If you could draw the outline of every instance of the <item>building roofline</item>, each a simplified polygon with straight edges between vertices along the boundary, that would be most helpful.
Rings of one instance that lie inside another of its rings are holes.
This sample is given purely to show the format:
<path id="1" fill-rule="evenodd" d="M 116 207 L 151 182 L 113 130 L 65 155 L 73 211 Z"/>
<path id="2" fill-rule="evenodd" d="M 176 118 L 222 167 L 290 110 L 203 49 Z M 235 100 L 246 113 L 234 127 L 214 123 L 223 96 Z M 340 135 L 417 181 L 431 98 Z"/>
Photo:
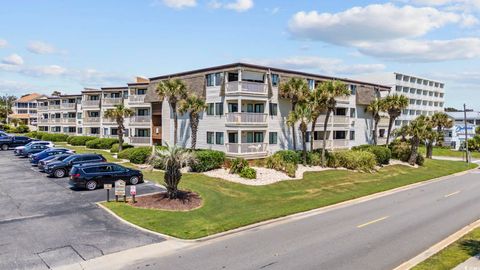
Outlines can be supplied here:
<path id="1" fill-rule="evenodd" d="M 145 82 L 139 83 L 133 82 L 135 83 L 127 83 L 128 86 L 138 86 L 149 85 L 149 82 Z"/>
<path id="2" fill-rule="evenodd" d="M 346 78 L 342 78 L 311 73 L 278 68 L 258 65 L 239 62 L 236 63 L 228 64 L 199 69 L 159 76 L 149 78 L 150 81 L 156 80 L 167 79 L 173 77 L 183 76 L 192 74 L 205 72 L 217 70 L 222 69 L 238 67 L 245 67 L 261 69 L 268 69 L 275 72 L 279 72 L 295 74 L 304 76 L 309 77 L 314 77 L 321 78 L 327 80 L 339 80 L 350 83 L 365 85 L 371 86 L 391 89 L 391 86 L 389 86 L 361 81 Z"/>
<path id="3" fill-rule="evenodd" d="M 432 82 L 441 84 L 445 85 L 445 82 L 443 82 L 436 80 L 431 79 L 419 76 L 409 74 L 405 73 L 397 72 L 393 72 L 395 76 L 396 74 L 404 76 L 412 77 L 423 80 L 430 81 Z"/>
<path id="4" fill-rule="evenodd" d="M 101 87 L 101 90 L 125 90 L 129 88 L 125 86 L 119 86 L 117 87 Z"/>

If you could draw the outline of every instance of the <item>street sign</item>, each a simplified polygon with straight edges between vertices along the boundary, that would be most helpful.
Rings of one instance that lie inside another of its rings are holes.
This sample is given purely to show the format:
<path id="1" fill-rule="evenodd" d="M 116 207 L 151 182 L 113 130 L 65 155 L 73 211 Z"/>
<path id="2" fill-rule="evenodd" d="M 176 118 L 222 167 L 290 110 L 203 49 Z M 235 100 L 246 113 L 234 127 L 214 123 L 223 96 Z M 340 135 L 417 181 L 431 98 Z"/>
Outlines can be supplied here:
<path id="1" fill-rule="evenodd" d="M 109 190 L 112 189 L 112 184 L 104 184 L 103 188 L 104 186 L 104 190 L 105 189 Z"/>
<path id="2" fill-rule="evenodd" d="M 126 193 L 125 192 L 126 182 L 122 180 L 119 180 L 115 182 L 115 196 L 125 196 Z"/>
<path id="3" fill-rule="evenodd" d="M 130 189 L 130 195 L 134 196 L 135 194 L 136 196 L 136 187 L 135 186 L 131 186 Z"/>

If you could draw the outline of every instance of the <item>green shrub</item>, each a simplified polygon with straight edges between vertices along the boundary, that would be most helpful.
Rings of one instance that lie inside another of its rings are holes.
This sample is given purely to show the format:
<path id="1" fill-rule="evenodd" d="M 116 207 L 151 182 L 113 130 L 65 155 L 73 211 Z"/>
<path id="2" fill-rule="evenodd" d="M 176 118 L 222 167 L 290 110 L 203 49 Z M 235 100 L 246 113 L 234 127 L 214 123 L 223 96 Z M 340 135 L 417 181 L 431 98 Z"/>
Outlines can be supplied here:
<path id="1" fill-rule="evenodd" d="M 425 162 L 425 160 L 424 156 L 419 153 L 416 160 L 416 164 L 420 166 L 423 166 Z"/>
<path id="2" fill-rule="evenodd" d="M 68 135 L 64 134 L 55 134 L 47 133 L 42 135 L 41 140 L 45 141 L 60 142 L 66 142 L 68 137 Z"/>
<path id="3" fill-rule="evenodd" d="M 38 132 L 35 134 L 35 138 L 38 139 L 42 139 L 43 135 L 48 134 L 45 132 Z"/>
<path id="4" fill-rule="evenodd" d="M 124 159 L 128 159 L 131 163 L 138 164 L 145 164 L 151 154 L 151 147 L 138 147 L 136 148 L 129 148 L 124 150 L 119 153 L 118 154 L 118 158 Z"/>
<path id="5" fill-rule="evenodd" d="M 113 144 L 110 150 L 110 152 L 114 153 L 118 153 L 119 151 L 119 143 L 114 143 L 116 144 Z M 131 148 L 135 147 L 134 146 L 124 143 L 123 146 L 123 150 L 126 149 Z"/>
<path id="6" fill-rule="evenodd" d="M 239 174 L 244 168 L 248 167 L 248 163 L 245 159 L 241 158 L 237 158 L 231 161 L 231 163 L 229 173 L 232 174 Z"/>
<path id="7" fill-rule="evenodd" d="M 127 148 L 129 149 L 125 149 L 118 153 L 117 157 L 121 159 L 125 159 L 129 160 L 132 153 L 135 148 Z"/>
<path id="8" fill-rule="evenodd" d="M 390 149 L 384 146 L 365 145 L 362 145 L 358 146 L 352 147 L 352 150 L 357 151 L 365 151 L 373 153 L 376 157 L 377 163 L 379 165 L 384 165 L 389 164 L 390 159 L 392 155 L 392 153 Z"/>
<path id="9" fill-rule="evenodd" d="M 38 131 L 31 131 L 27 133 L 26 136 L 30 138 L 36 138 Z"/>
<path id="10" fill-rule="evenodd" d="M 279 171 L 283 171 L 284 172 L 290 177 L 295 177 L 295 173 L 298 167 L 298 154 L 293 151 L 286 150 L 288 151 L 281 151 L 277 152 L 271 156 L 266 159 L 266 167 L 269 168 Z M 291 153 L 294 152 L 295 156 Z"/>
<path id="11" fill-rule="evenodd" d="M 256 179 L 256 170 L 250 167 L 246 166 L 247 167 L 243 167 L 239 174 L 240 177 L 250 179 Z"/>
<path id="12" fill-rule="evenodd" d="M 294 178 L 296 175 L 296 171 L 298 167 L 298 165 L 294 163 L 286 163 L 285 165 L 284 172 L 290 177 Z"/>
<path id="13" fill-rule="evenodd" d="M 91 140 L 97 139 L 97 137 L 89 136 L 70 136 L 67 141 L 70 145 L 77 146 L 85 146 L 86 142 L 90 141 Z"/>
<path id="14" fill-rule="evenodd" d="M 353 170 L 357 170 L 367 172 L 371 172 L 375 167 L 377 163 L 376 156 L 372 153 L 366 151 L 362 151 L 346 150 L 348 151 L 343 151 L 332 153 L 329 162 L 333 168 L 342 167 Z"/>
<path id="15" fill-rule="evenodd" d="M 28 126 L 23 124 L 20 125 L 13 129 L 15 130 L 12 132 L 16 133 L 20 133 L 22 134 L 24 133 L 28 133 L 30 130 Z"/>
<path id="16" fill-rule="evenodd" d="M 400 160 L 404 162 L 407 162 L 409 158 L 411 151 L 411 147 L 409 143 L 405 142 L 395 142 L 390 145 L 391 149 L 391 154 L 393 159 L 394 158 Z"/>
<path id="17" fill-rule="evenodd" d="M 86 145 L 87 148 L 96 149 L 111 149 L 113 144 L 118 144 L 118 139 L 112 138 L 95 138 L 97 139 L 87 141 L 85 145 Z"/>
<path id="18" fill-rule="evenodd" d="M 275 153 L 276 154 L 282 157 L 282 159 L 286 162 L 292 162 L 297 164 L 300 163 L 301 159 L 302 151 L 296 151 L 298 152 L 291 150 L 283 150 Z"/>
<path id="19" fill-rule="evenodd" d="M 225 153 L 220 151 L 210 150 L 196 150 L 195 153 L 195 161 L 190 164 L 192 171 L 197 172 L 204 172 L 209 171 L 215 169 L 221 168 L 224 163 L 225 159 Z"/>

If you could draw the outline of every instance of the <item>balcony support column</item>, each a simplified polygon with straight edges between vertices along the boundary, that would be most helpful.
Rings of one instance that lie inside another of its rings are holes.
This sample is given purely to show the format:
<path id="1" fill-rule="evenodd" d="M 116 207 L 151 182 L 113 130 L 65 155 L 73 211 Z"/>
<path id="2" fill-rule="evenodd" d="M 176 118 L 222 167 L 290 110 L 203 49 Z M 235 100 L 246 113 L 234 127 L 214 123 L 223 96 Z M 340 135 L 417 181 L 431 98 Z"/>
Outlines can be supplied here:
<path id="1" fill-rule="evenodd" d="M 239 155 L 240 154 L 242 153 L 241 144 L 241 130 L 238 130 L 237 133 L 238 134 L 237 137 L 238 135 L 237 141 L 238 151 L 237 149 Z"/>

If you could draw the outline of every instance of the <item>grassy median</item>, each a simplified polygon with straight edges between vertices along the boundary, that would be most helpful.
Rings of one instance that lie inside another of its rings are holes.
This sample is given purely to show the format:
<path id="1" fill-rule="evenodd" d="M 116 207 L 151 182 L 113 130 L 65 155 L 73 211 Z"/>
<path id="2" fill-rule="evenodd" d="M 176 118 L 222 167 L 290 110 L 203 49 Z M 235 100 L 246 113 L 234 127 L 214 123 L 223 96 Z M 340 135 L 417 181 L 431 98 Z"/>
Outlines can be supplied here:
<path id="1" fill-rule="evenodd" d="M 476 255 L 480 253 L 480 228 L 477 228 L 464 236 L 444 249 L 439 252 L 413 268 L 411 270 L 448 270 L 452 269 L 458 265 L 471 257 Z"/>
<path id="2" fill-rule="evenodd" d="M 474 168 L 476 165 L 452 161 L 427 160 L 425 166 L 417 169 L 400 165 L 388 166 L 373 174 L 339 170 L 306 173 L 303 180 L 285 181 L 266 186 L 248 186 L 208 177 L 202 174 L 185 174 L 179 188 L 193 191 L 199 193 L 203 199 L 203 207 L 187 212 L 177 212 L 135 208 L 122 203 L 106 203 L 105 205 L 121 217 L 135 224 L 154 231 L 185 239 L 194 239 L 233 229 L 250 224 L 317 208 L 406 185 L 439 177 Z M 162 183 L 164 175 L 160 172 L 145 172 L 146 178 Z"/>
<path id="3" fill-rule="evenodd" d="M 461 151 L 451 150 L 453 149 L 440 148 L 434 147 L 433 152 L 433 156 L 443 157 L 447 157 L 464 158 L 465 156 L 465 152 Z M 480 159 L 480 152 L 471 152 L 471 156 L 476 159 Z M 425 154 L 426 152 L 425 147 L 422 147 L 419 149 L 421 153 Z"/>
<path id="4" fill-rule="evenodd" d="M 113 157 L 112 153 L 109 152 L 109 150 L 95 149 L 91 149 L 87 148 L 84 146 L 73 146 L 63 142 L 57 142 L 54 144 L 58 147 L 65 147 L 69 149 L 75 150 L 76 154 L 93 153 L 100 154 L 104 156 L 107 160 L 109 162 L 120 162 L 123 161 L 114 157 Z"/>

